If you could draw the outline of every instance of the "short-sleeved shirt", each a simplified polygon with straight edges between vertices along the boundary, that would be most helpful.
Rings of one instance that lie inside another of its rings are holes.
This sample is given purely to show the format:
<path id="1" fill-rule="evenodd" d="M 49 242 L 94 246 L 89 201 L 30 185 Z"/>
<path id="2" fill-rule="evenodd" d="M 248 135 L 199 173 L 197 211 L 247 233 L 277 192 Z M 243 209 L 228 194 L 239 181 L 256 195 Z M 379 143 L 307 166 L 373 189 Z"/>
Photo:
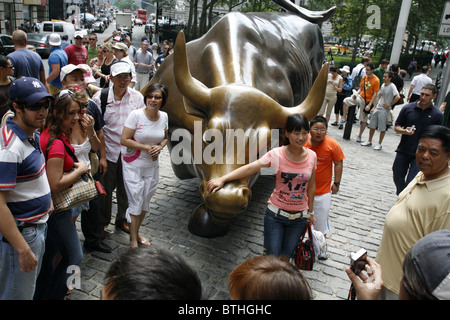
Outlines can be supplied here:
<path id="1" fill-rule="evenodd" d="M 144 54 L 140 48 L 136 53 L 135 61 L 138 63 L 143 63 L 147 65 L 153 65 L 154 63 L 153 56 L 151 52 L 147 50 Z M 136 71 L 137 73 L 146 74 L 150 73 L 150 68 L 144 66 L 138 65 L 136 67 Z"/>
<path id="2" fill-rule="evenodd" d="M 133 110 L 145 107 L 143 96 L 140 92 L 128 87 L 127 89 L 127 93 L 123 96 L 121 101 L 114 100 L 113 86 L 110 86 L 108 93 L 107 104 L 103 118 L 105 122 L 103 129 L 105 140 L 105 145 L 106 157 L 108 161 L 116 163 L 118 161 L 121 149 L 120 141 L 124 124 L 127 117 Z M 100 100 L 101 90 L 94 95 L 92 99 L 97 106 L 98 110 L 101 112 L 101 102 Z"/>
<path id="3" fill-rule="evenodd" d="M 40 77 L 40 72 L 45 70 L 42 60 L 38 53 L 32 51 L 27 49 L 18 49 L 11 53 L 7 56 L 8 58 L 14 66 L 14 77 L 18 78 L 19 76 L 28 77 L 33 77 L 37 79 L 43 81 Z"/>
<path id="4" fill-rule="evenodd" d="M 412 91 L 412 94 L 420 95 L 420 93 L 424 85 L 428 84 L 432 84 L 432 80 L 430 77 L 423 73 L 422 73 L 419 75 L 415 76 L 411 82 L 411 85 L 414 85 L 414 87 Z"/>
<path id="5" fill-rule="evenodd" d="M 302 211 L 308 209 L 308 201 L 307 186 L 312 174 L 317 169 L 317 158 L 315 152 L 309 149 L 306 149 L 308 153 L 306 159 L 300 162 L 293 162 L 285 155 L 284 147 L 279 147 L 271 150 L 264 155 L 261 160 L 275 170 L 276 180 L 275 188 L 268 201 L 270 203 L 281 209 L 289 211 Z"/>
<path id="6" fill-rule="evenodd" d="M 397 201 L 386 216 L 383 234 L 377 254 L 376 260 L 383 268 L 382 278 L 386 288 L 398 294 L 402 275 L 402 266 L 404 258 L 407 252 L 418 240 L 435 231 L 445 229 L 450 229 L 450 175 L 428 181 L 421 181 L 424 173 L 420 172 L 400 194 Z"/>
<path id="7" fill-rule="evenodd" d="M 47 221 L 51 203 L 51 193 L 46 173 L 44 157 L 39 144 L 39 132 L 35 131 L 33 138 L 29 137 L 11 118 L 6 119 L 6 124 L 0 129 L 0 191 L 8 191 L 6 203 L 16 221 L 42 223 Z"/>
<path id="8" fill-rule="evenodd" d="M 126 120 L 124 126 L 135 131 L 133 138 L 138 142 L 148 145 L 156 145 L 165 139 L 165 135 L 168 128 L 168 114 L 162 111 L 159 111 L 159 119 L 156 121 L 152 121 L 148 119 L 144 112 L 145 108 L 143 108 L 132 111 Z M 132 149 L 122 146 L 122 156 L 125 162 L 132 162 L 137 166 L 153 166 L 158 164 L 158 160 L 153 161 L 151 156 L 146 152 L 137 152 L 141 150 Z"/>
<path id="9" fill-rule="evenodd" d="M 68 57 L 65 51 L 60 48 L 62 47 L 53 47 L 50 55 L 48 59 L 49 70 L 49 74 L 51 74 L 53 70 L 52 65 L 59 65 L 60 69 L 68 64 Z M 50 81 L 50 84 L 57 86 L 58 88 L 62 88 L 63 87 L 61 81 L 60 76 L 59 74 L 56 78 Z"/>
<path id="10" fill-rule="evenodd" d="M 366 104 L 370 102 L 373 97 L 380 89 L 380 82 L 377 76 L 373 75 L 375 76 L 370 77 L 366 76 L 363 77 L 360 83 L 360 89 L 361 87 L 360 96 L 364 99 L 365 99 Z"/>
<path id="11" fill-rule="evenodd" d="M 418 106 L 418 101 L 404 105 L 396 119 L 395 126 L 401 126 L 403 129 L 415 125 L 416 129 L 413 135 L 401 135 L 401 139 L 396 151 L 411 156 L 415 156 L 416 151 L 420 134 L 427 126 L 435 124 L 442 125 L 443 121 L 443 115 L 441 111 L 432 104 L 427 109 L 423 110 Z"/>
<path id="12" fill-rule="evenodd" d="M 384 109 L 383 105 L 386 104 L 390 105 L 395 96 L 398 94 L 398 91 L 395 85 L 396 84 L 391 83 L 387 86 L 383 83 L 379 92 L 380 98 L 376 107 L 376 109 L 382 110 Z"/>
<path id="13" fill-rule="evenodd" d="M 315 151 L 317 158 L 316 183 L 316 191 L 315 195 L 317 196 L 325 194 L 330 193 L 331 189 L 331 185 L 333 174 L 333 163 L 341 161 L 345 159 L 343 152 L 338 142 L 334 139 L 326 135 L 323 142 L 317 145 L 310 145 L 310 138 L 305 145 L 305 147 Z"/>
<path id="14" fill-rule="evenodd" d="M 68 57 L 68 63 L 71 64 L 77 65 L 82 64 L 87 64 L 88 54 L 87 49 L 83 46 L 80 48 L 73 44 L 71 44 L 64 49 Z"/>
<path id="15" fill-rule="evenodd" d="M 72 170 L 74 166 L 74 161 L 72 157 L 68 154 L 66 150 L 66 145 L 74 154 L 74 149 L 71 145 L 68 137 L 61 133 L 51 143 L 50 149 L 47 151 L 49 140 L 49 131 L 47 127 L 42 133 L 40 139 L 41 149 L 44 154 L 46 161 L 52 158 L 63 158 L 64 162 L 63 171 L 67 172 Z"/>

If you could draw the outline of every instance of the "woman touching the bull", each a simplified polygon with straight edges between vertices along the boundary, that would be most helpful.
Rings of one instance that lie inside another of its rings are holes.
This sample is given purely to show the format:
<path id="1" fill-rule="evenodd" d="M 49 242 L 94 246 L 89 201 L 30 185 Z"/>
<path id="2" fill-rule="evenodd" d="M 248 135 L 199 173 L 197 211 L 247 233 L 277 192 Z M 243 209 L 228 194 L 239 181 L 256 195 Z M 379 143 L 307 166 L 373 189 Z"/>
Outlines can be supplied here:
<path id="1" fill-rule="evenodd" d="M 236 180 L 253 175 L 264 168 L 271 167 L 276 171 L 276 186 L 269 199 L 264 220 L 264 255 L 272 254 L 288 258 L 292 258 L 296 246 L 307 224 L 307 218 L 315 225 L 313 206 L 315 191 L 315 172 L 317 164 L 317 158 L 314 152 L 304 147 L 308 137 L 309 129 L 309 124 L 306 118 L 300 114 L 295 114 L 288 117 L 285 129 L 286 145 L 271 150 L 260 159 L 239 168 L 219 178 L 207 182 L 208 192 L 213 193 L 221 189 L 226 182 Z"/>
<path id="2" fill-rule="evenodd" d="M 150 200 L 156 191 L 159 178 L 159 169 L 158 158 L 161 151 L 168 141 L 168 117 L 167 113 L 160 110 L 164 105 L 168 97 L 168 91 L 165 85 L 156 83 L 147 87 L 144 96 L 145 107 L 132 111 L 125 122 L 121 137 L 123 166 L 123 176 L 125 188 L 129 201 L 129 205 L 126 213 L 127 219 L 130 224 L 130 246 L 133 248 L 140 246 L 149 246 L 151 242 L 139 235 L 139 229 L 146 214 L 149 210 L 149 206 Z"/>

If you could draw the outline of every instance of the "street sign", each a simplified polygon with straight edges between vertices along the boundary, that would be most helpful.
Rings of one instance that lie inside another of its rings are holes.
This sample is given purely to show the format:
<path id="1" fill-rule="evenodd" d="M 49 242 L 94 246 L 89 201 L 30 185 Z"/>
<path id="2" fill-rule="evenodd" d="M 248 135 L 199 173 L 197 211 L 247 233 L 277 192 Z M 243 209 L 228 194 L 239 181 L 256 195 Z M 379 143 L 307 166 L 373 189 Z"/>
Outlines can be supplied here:
<path id="1" fill-rule="evenodd" d="M 450 37 L 450 2 L 446 2 L 444 11 L 442 15 L 441 22 L 439 29 L 438 36 L 441 36 Z"/>

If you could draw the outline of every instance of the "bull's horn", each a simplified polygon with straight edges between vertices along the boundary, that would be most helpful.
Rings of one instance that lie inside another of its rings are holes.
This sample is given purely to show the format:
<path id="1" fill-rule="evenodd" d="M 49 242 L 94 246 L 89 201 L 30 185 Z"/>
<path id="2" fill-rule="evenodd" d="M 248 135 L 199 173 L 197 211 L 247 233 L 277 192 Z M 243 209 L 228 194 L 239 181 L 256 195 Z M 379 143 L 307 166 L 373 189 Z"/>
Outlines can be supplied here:
<path id="1" fill-rule="evenodd" d="M 186 44 L 185 36 L 183 31 L 180 31 L 176 40 L 173 59 L 174 61 L 173 67 L 175 80 L 178 88 L 181 94 L 194 104 L 202 108 L 207 107 L 208 105 L 210 93 L 210 89 L 194 78 L 192 76 L 190 72 L 187 59 Z"/>
<path id="2" fill-rule="evenodd" d="M 286 120 L 288 115 L 299 113 L 304 115 L 309 121 L 313 119 L 317 114 L 319 112 L 323 102 L 326 91 L 327 82 L 328 78 L 328 63 L 325 63 L 319 73 L 306 99 L 298 106 L 290 108 L 284 107 L 282 113 Z"/>

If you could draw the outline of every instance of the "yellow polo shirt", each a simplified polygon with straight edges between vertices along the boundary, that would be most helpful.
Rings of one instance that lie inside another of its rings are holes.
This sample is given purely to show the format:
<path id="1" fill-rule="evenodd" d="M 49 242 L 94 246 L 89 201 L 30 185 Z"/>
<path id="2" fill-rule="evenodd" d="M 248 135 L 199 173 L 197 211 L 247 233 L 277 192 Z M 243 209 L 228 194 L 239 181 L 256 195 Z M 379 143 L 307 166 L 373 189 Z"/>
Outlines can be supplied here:
<path id="1" fill-rule="evenodd" d="M 402 275 L 402 266 L 405 255 L 414 244 L 420 239 L 428 234 L 441 229 L 450 229 L 450 175 L 437 179 L 429 181 L 421 182 L 423 173 L 419 172 L 415 178 L 400 194 L 397 201 L 386 216 L 384 229 L 376 260 L 382 267 L 382 277 L 385 287 L 397 294 L 399 293 L 400 283 Z"/>

